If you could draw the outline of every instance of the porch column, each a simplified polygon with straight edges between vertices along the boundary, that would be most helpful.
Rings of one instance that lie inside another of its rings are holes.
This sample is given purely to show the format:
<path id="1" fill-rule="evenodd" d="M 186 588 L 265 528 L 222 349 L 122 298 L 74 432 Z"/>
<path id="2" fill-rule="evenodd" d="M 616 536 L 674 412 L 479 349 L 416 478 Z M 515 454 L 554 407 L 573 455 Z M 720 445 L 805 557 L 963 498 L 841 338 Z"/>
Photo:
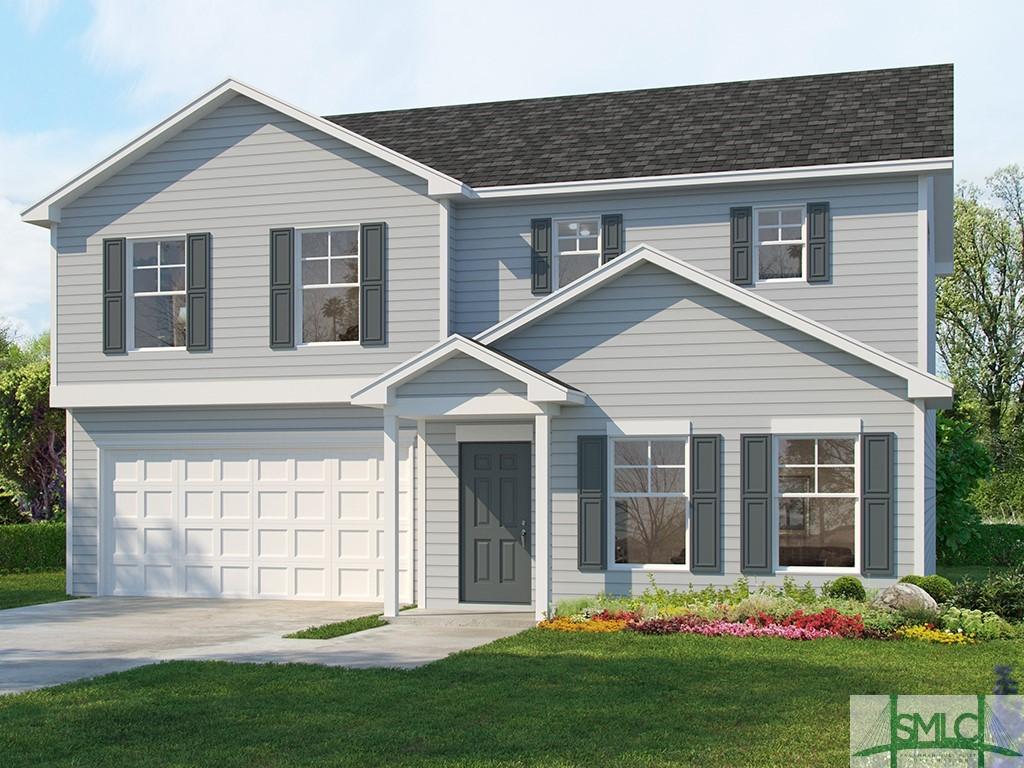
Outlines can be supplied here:
<path id="1" fill-rule="evenodd" d="M 384 410 L 384 441 L 383 474 L 384 488 L 381 511 L 383 520 L 384 556 L 383 592 L 385 617 L 397 617 L 399 606 L 399 477 L 398 422 L 397 416 L 392 412 Z"/>
<path id="2" fill-rule="evenodd" d="M 551 554 L 550 466 L 550 432 L 551 416 L 547 413 L 535 416 L 535 501 L 535 593 L 534 597 L 535 619 L 542 620 L 548 612 L 551 600 L 551 578 L 550 574 Z"/>

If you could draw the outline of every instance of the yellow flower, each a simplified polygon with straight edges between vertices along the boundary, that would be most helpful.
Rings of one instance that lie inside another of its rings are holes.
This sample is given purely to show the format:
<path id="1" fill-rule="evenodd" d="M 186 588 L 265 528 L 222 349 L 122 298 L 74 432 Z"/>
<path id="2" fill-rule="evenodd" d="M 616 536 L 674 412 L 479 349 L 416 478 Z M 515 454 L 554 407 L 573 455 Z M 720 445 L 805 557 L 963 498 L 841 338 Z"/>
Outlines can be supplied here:
<path id="1" fill-rule="evenodd" d="M 932 628 L 924 625 L 916 625 L 898 630 L 897 635 L 906 639 L 911 639 L 947 645 L 963 645 L 975 642 L 972 638 L 966 635 Z"/>
<path id="2" fill-rule="evenodd" d="M 624 620 L 597 620 L 575 621 L 568 617 L 563 616 L 539 622 L 538 627 L 544 629 L 567 632 L 608 633 L 623 631 L 628 623 Z"/>

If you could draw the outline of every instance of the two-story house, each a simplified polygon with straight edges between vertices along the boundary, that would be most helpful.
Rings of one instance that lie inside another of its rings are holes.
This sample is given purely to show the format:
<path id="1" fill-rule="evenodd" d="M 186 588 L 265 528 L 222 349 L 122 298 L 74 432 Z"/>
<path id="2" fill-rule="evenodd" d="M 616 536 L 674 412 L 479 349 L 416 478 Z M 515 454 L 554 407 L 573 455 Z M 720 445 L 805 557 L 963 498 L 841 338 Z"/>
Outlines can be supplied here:
<path id="1" fill-rule="evenodd" d="M 425 607 L 517 605 L 541 615 L 559 598 L 645 589 L 651 575 L 665 587 L 795 578 L 817 584 L 849 572 L 877 585 L 934 568 L 934 413 L 951 402 L 951 386 L 934 375 L 934 278 L 952 268 L 952 67 L 944 65 L 327 117 L 314 116 L 243 84 L 227 80 L 26 211 L 23 220 L 51 229 L 53 405 L 68 409 L 68 591 L 78 594 L 382 600 L 388 615 L 409 601 Z"/>

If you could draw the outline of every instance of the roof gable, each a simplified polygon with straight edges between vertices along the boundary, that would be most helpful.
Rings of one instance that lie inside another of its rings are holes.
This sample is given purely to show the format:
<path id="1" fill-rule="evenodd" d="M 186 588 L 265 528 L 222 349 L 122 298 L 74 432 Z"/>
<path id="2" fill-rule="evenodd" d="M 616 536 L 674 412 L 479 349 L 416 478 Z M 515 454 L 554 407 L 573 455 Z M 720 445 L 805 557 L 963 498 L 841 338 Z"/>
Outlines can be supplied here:
<path id="1" fill-rule="evenodd" d="M 311 114 L 238 81 L 228 79 L 173 114 L 128 144 L 68 182 L 23 212 L 22 219 L 27 222 L 47 226 L 60 220 L 61 208 L 114 175 L 182 131 L 238 96 L 249 98 L 369 154 L 382 159 L 426 181 L 429 195 L 459 194 L 463 188 L 461 182 L 348 129 Z"/>
<path id="2" fill-rule="evenodd" d="M 628 273 L 643 264 L 653 264 L 707 289 L 875 366 L 906 381 L 908 398 L 929 400 L 937 407 L 951 400 L 953 389 L 949 383 L 864 343 L 843 334 L 744 288 L 740 287 L 645 244 L 641 244 L 576 281 L 477 335 L 474 339 L 482 344 L 491 345 L 506 337 Z"/>

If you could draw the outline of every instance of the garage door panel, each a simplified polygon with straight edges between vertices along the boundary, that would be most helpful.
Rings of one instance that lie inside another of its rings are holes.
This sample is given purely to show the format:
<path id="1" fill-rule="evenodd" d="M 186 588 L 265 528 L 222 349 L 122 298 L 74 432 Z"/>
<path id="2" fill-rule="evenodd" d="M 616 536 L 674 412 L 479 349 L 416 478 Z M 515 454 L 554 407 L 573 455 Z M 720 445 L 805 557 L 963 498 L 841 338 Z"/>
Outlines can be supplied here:
<path id="1" fill-rule="evenodd" d="M 105 553 L 108 590 L 116 594 L 145 594 L 273 598 L 380 600 L 383 576 L 382 447 L 361 445 L 328 450 L 278 449 L 272 450 L 208 449 L 105 451 L 107 500 Z M 411 600 L 411 497 L 412 477 L 411 446 L 403 446 L 400 495 L 401 599 Z"/>

